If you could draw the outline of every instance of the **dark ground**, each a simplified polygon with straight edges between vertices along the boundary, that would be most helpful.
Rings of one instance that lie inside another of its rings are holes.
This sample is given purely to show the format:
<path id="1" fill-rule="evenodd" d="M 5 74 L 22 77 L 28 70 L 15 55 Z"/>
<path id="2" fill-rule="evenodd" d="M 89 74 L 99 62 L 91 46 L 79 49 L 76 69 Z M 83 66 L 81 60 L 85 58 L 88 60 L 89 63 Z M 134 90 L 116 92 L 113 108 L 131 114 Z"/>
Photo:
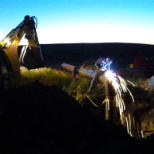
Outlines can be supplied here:
<path id="1" fill-rule="evenodd" d="M 86 61 L 91 60 L 92 60 L 96 61 L 98 58 L 103 57 L 109 57 L 113 60 L 114 64 L 112 67 L 117 68 L 120 66 L 128 67 L 130 63 L 134 63 L 134 56 L 137 55 L 144 55 L 148 58 L 149 64 L 154 66 L 154 45 L 143 44 L 119 43 L 81 43 L 75 44 L 43 44 L 41 45 L 42 51 L 46 61 L 54 66 L 57 65 L 61 65 L 61 63 L 69 63 L 73 65 L 76 65 L 76 61 L 77 62 L 81 64 Z"/>
<path id="2" fill-rule="evenodd" d="M 81 106 L 72 98 L 62 91 L 56 87 L 52 87 L 44 86 L 37 82 L 28 85 L 19 87 L 12 90 L 1 91 L 0 96 L 1 100 L 0 107 L 0 139 L 1 143 L 0 144 L 1 148 L 0 153 L 3 154 L 49 154 L 72 154 L 76 153 L 81 154 L 121 154 L 125 153 L 138 154 L 150 154 L 154 152 L 153 146 L 154 140 L 152 137 L 148 139 L 144 140 L 139 140 L 132 138 L 127 134 L 126 129 L 121 126 L 116 126 L 109 122 L 103 122 L 101 118 L 94 116 L 92 112 Z"/>
<path id="3" fill-rule="evenodd" d="M 145 140 L 138 140 L 130 137 L 126 131 L 126 129 L 121 126 L 114 125 L 110 122 L 104 122 L 100 117 L 95 115 L 85 107 L 81 107 L 78 102 L 56 87 L 52 86 L 53 87 L 44 86 L 36 81 L 35 83 L 4 91 L 0 91 L 0 154 L 76 154 L 122 154 L 126 153 L 137 154 L 150 154 L 154 153 L 154 137 L 152 136 Z M 108 44 L 104 47 L 101 45 L 91 45 L 83 44 L 81 45 L 42 45 L 42 48 L 46 64 L 56 67 L 60 67 L 61 63 L 79 64 L 90 59 L 94 60 L 107 51 L 111 51 L 118 56 L 117 51 L 121 49 L 122 55 L 126 56 L 125 49 L 132 51 L 136 49 L 133 45 L 124 45 L 120 46 Z M 153 46 L 142 46 L 142 45 L 137 48 L 139 53 L 140 49 L 151 52 L 153 50 Z M 109 52 L 107 52 L 107 56 L 109 56 Z M 101 50 L 104 53 L 100 53 Z"/>
<path id="4" fill-rule="evenodd" d="M 98 58 L 103 57 L 107 57 L 111 58 L 113 62 L 111 66 L 111 69 L 118 73 L 119 72 L 121 72 L 121 67 L 122 69 L 123 67 L 122 72 L 126 72 L 121 74 L 124 78 L 125 74 L 129 74 L 132 77 L 144 77 L 149 78 L 153 76 L 154 68 L 154 45 L 143 44 L 119 43 L 84 43 L 78 44 L 80 43 L 76 44 L 42 44 L 41 47 L 45 61 L 46 66 L 47 66 L 60 69 L 62 63 L 65 63 L 73 65 L 79 67 L 86 63 L 94 64 Z M 140 55 L 141 55 L 145 57 L 148 65 L 145 67 L 141 61 L 140 63 L 141 67 L 134 67 L 134 69 L 129 69 L 130 64 L 136 63 L 134 59 L 134 57 Z"/>

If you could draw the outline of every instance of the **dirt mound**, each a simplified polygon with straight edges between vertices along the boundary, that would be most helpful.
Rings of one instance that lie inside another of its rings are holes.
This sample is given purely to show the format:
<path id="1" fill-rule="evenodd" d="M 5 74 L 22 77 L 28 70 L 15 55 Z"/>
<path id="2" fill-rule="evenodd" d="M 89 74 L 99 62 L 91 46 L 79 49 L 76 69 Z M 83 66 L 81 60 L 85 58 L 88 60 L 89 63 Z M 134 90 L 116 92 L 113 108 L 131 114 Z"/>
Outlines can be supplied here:
<path id="1" fill-rule="evenodd" d="M 4 91 L 1 91 L 0 96 L 1 101 L 0 102 L 0 138 L 1 154 L 5 153 L 10 154 L 16 153 L 25 154 L 37 154 L 41 153 L 45 154 L 78 153 L 99 153 L 103 152 L 110 153 L 116 152 L 114 153 L 138 153 L 143 152 L 142 145 L 143 143 L 131 138 L 123 127 L 119 126 L 115 126 L 108 122 L 103 122 L 99 120 L 90 112 L 84 108 L 81 107 L 75 100 L 59 89 L 54 86 L 45 86 L 37 82 L 27 85 Z"/>

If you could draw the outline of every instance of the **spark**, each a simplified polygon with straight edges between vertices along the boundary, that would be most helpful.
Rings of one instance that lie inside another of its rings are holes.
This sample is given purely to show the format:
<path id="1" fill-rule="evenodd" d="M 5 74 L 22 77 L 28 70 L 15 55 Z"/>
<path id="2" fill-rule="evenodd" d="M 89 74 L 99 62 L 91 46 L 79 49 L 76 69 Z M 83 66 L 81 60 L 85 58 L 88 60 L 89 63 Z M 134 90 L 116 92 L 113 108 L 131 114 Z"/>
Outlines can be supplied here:
<path id="1" fill-rule="evenodd" d="M 126 81 L 121 77 L 112 72 L 113 71 L 108 70 L 105 72 L 105 76 L 109 82 L 110 82 L 113 87 L 115 91 L 116 95 L 115 94 L 116 105 L 119 109 L 121 123 L 123 124 L 124 122 L 124 112 L 126 109 L 126 107 L 123 99 L 122 94 L 127 92 L 129 93 L 131 97 L 133 102 L 134 102 L 134 99 L 132 94 L 130 90 L 128 89 Z"/>
<path id="2" fill-rule="evenodd" d="M 132 129 L 131 131 L 132 126 L 132 122 L 130 114 L 128 114 L 128 118 L 129 124 L 128 122 L 129 126 L 129 132 L 130 136 L 134 136 L 132 134 Z"/>
<path id="3" fill-rule="evenodd" d="M 145 131 L 141 130 L 141 135 L 143 139 L 144 137 L 144 132 Z"/>
<path id="4" fill-rule="evenodd" d="M 136 85 L 135 84 L 128 80 L 127 80 L 129 83 L 135 87 Z"/>
<path id="5" fill-rule="evenodd" d="M 128 122 L 128 118 L 126 116 L 126 121 L 127 131 L 129 134 L 129 129 Z"/>

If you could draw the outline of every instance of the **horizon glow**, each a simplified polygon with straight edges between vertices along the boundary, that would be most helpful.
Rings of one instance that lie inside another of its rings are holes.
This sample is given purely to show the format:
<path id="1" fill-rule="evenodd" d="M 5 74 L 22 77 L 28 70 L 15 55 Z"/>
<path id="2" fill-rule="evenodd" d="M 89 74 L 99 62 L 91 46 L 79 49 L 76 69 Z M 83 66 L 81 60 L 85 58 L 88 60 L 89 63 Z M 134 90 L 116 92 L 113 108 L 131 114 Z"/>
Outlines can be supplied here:
<path id="1" fill-rule="evenodd" d="M 35 16 L 38 20 L 38 26 L 37 31 L 40 44 L 75 43 L 101 43 L 112 42 L 129 43 L 133 43 L 154 44 L 154 22 L 153 18 L 154 12 L 154 1 L 152 0 L 112 0 L 74 0 L 71 1 L 67 0 L 58 0 L 60 1 L 52 0 L 34 0 L 12 1 L 6 0 L 3 4 L 3 6 L 0 11 L 3 16 L 0 27 L 0 38 L 1 40 L 14 28 L 23 20 L 25 15 Z M 28 42 L 23 39 L 19 44 L 24 44 Z M 26 3 L 28 5 L 23 5 Z"/>

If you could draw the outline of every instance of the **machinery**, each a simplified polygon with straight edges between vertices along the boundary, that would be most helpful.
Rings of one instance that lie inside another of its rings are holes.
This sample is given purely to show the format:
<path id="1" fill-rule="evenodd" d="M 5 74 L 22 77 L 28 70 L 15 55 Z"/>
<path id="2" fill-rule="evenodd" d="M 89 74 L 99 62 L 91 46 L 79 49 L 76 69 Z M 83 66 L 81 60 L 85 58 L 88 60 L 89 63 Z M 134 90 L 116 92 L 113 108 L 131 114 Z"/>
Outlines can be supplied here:
<path id="1" fill-rule="evenodd" d="M 16 81 L 16 82 L 20 80 L 21 77 L 20 66 L 23 66 L 27 68 L 28 69 L 33 69 L 43 67 L 43 59 L 42 52 L 40 47 L 38 38 L 36 30 L 37 26 L 37 18 L 34 16 L 31 17 L 27 15 L 28 16 L 25 16 L 23 21 L 15 28 L 8 33 L 0 42 L 0 70 L 1 82 L 5 81 L 4 80 L 4 75 L 6 78 L 6 73 L 7 75 L 7 79 L 9 76 L 9 80 L 11 77 L 11 80 Z M 23 46 L 21 50 L 22 51 L 18 51 L 18 47 L 20 42 L 22 38 L 24 38 L 28 40 L 28 44 Z"/>

